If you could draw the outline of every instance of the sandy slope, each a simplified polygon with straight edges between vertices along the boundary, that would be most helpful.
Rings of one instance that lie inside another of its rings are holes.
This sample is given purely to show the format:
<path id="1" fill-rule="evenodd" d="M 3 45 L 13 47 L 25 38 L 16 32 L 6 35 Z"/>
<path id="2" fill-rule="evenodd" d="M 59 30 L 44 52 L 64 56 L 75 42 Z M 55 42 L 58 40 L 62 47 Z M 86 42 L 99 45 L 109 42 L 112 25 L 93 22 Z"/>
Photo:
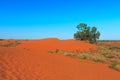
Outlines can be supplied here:
<path id="1" fill-rule="evenodd" d="M 81 41 L 67 40 L 62 40 L 54 39 L 50 38 L 52 39 L 33 40 L 29 41 L 21 41 L 20 40 L 21 44 L 15 47 L 0 47 L 0 80 L 120 80 L 120 72 L 118 72 L 109 68 L 108 67 L 107 65 L 99 63 L 95 63 L 88 61 L 81 61 L 78 59 L 73 58 L 69 57 L 59 54 L 51 54 L 47 52 L 50 50 L 54 50 L 58 49 L 72 51 L 77 51 L 81 52 L 84 51 L 88 51 L 90 48 L 95 49 L 97 48 L 95 47 L 97 46 L 86 43 L 85 43 Z M 0 41 L 1 44 L 8 42 L 6 41 Z"/>

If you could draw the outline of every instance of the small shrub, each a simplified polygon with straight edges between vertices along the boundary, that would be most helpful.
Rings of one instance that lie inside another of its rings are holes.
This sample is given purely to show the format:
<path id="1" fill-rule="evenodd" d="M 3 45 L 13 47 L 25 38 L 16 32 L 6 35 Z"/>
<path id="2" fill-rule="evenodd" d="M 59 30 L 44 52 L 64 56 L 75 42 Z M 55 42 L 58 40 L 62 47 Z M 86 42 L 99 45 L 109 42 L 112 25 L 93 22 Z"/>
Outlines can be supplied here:
<path id="1" fill-rule="evenodd" d="M 77 56 L 79 56 L 79 58 L 86 59 L 87 59 L 87 60 L 91 58 L 91 54 L 89 53 L 81 53 Z"/>
<path id="2" fill-rule="evenodd" d="M 113 58 L 114 56 L 109 53 L 103 53 L 102 55 L 107 58 Z"/>
<path id="3" fill-rule="evenodd" d="M 91 58 L 93 61 L 98 62 L 106 63 L 107 61 L 105 57 L 103 55 L 99 54 L 94 54 L 96 55 L 92 55 Z"/>
<path id="4" fill-rule="evenodd" d="M 109 66 L 109 67 L 118 71 L 120 71 L 120 64 L 115 63 L 111 63 Z"/>
<path id="5" fill-rule="evenodd" d="M 113 46 L 108 49 L 112 50 L 119 49 L 120 51 L 120 47 L 114 46 Z"/>
<path id="6" fill-rule="evenodd" d="M 120 64 L 116 65 L 115 69 L 118 71 L 120 71 Z"/>
<path id="7" fill-rule="evenodd" d="M 77 54 L 75 54 L 68 52 L 64 52 L 64 55 L 67 56 L 73 57 L 77 57 Z"/>
<path id="8" fill-rule="evenodd" d="M 111 68 L 115 68 L 117 65 L 117 63 L 112 63 L 108 66 Z"/>
<path id="9" fill-rule="evenodd" d="M 60 50 L 58 49 L 56 49 L 55 53 L 59 53 Z"/>

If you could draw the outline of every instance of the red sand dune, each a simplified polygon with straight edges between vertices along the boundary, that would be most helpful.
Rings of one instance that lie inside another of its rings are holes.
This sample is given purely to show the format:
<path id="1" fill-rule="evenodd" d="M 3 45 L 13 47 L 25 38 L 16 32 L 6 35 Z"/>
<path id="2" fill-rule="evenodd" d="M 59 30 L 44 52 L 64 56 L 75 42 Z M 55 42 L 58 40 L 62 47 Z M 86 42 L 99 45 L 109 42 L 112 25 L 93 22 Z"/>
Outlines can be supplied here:
<path id="1" fill-rule="evenodd" d="M 96 63 L 91 62 L 87 61 L 82 61 L 82 62 L 78 59 L 69 57 L 59 54 L 51 54 L 47 51 L 59 49 L 61 50 L 74 51 L 84 52 L 82 51 L 89 51 L 90 48 L 94 49 L 98 48 L 94 45 L 92 45 L 81 41 L 69 40 L 60 40 L 52 38 L 51 39 L 33 40 L 23 41 L 19 41 L 22 43 L 15 47 L 0 47 L 0 80 L 120 80 L 120 72 L 110 69 L 106 64 Z M 6 43 L 5 41 L 1 41 L 0 43 Z"/>

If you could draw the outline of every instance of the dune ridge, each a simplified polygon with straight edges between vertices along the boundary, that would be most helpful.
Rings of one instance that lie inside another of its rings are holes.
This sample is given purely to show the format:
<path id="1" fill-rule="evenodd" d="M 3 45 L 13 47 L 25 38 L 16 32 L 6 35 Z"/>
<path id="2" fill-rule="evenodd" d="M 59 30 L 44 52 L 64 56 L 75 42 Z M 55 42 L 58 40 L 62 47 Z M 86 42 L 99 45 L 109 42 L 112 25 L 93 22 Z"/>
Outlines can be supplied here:
<path id="1" fill-rule="evenodd" d="M 109 68 L 108 68 L 106 64 L 89 62 L 85 61 L 81 61 L 78 59 L 69 57 L 59 54 L 51 54 L 47 52 L 50 50 L 55 50 L 57 49 L 69 51 L 77 51 L 81 52 L 88 51 L 91 49 L 95 50 L 96 48 L 97 50 L 97 46 L 95 45 L 90 44 L 83 41 L 69 40 L 61 40 L 53 38 L 48 39 L 34 40 L 24 40 L 18 41 L 21 43 L 16 46 L 12 46 L 6 47 L 0 46 L 0 80 L 120 80 L 120 72 L 118 72 Z M 9 44 L 7 43 L 13 42 L 13 40 L 9 41 L 9 42 L 6 40 L 4 41 L 0 41 L 0 44 Z"/>

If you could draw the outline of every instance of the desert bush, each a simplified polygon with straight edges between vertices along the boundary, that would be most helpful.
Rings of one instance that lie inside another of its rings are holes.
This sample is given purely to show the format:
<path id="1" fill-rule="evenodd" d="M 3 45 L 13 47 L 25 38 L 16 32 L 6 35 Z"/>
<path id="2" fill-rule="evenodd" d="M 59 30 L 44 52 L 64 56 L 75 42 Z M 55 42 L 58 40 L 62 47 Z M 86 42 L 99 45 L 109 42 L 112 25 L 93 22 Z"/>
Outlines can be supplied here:
<path id="1" fill-rule="evenodd" d="M 55 53 L 61 53 L 62 51 L 63 50 L 57 49 L 56 48 Z"/>
<path id="2" fill-rule="evenodd" d="M 114 58 L 114 56 L 112 55 L 109 54 L 111 53 L 102 53 L 103 56 L 107 58 Z"/>
<path id="3" fill-rule="evenodd" d="M 77 57 L 77 54 L 74 54 L 70 52 L 64 52 L 62 53 L 66 56 L 75 57 Z"/>
<path id="4" fill-rule="evenodd" d="M 120 64 L 119 64 L 115 66 L 115 69 L 119 71 L 120 71 Z"/>
<path id="5" fill-rule="evenodd" d="M 96 55 L 91 56 L 91 59 L 96 62 L 100 62 L 105 63 L 107 62 L 107 60 L 103 55 L 99 54 L 94 54 Z"/>
<path id="6" fill-rule="evenodd" d="M 116 46 L 113 46 L 108 49 L 113 50 L 117 49 L 120 50 L 120 47 Z"/>
<path id="7" fill-rule="evenodd" d="M 117 63 L 112 63 L 108 66 L 111 68 L 115 68 L 117 65 Z"/>
<path id="8" fill-rule="evenodd" d="M 111 63 L 109 66 L 109 67 L 118 71 L 120 71 L 120 64 L 115 63 Z"/>

